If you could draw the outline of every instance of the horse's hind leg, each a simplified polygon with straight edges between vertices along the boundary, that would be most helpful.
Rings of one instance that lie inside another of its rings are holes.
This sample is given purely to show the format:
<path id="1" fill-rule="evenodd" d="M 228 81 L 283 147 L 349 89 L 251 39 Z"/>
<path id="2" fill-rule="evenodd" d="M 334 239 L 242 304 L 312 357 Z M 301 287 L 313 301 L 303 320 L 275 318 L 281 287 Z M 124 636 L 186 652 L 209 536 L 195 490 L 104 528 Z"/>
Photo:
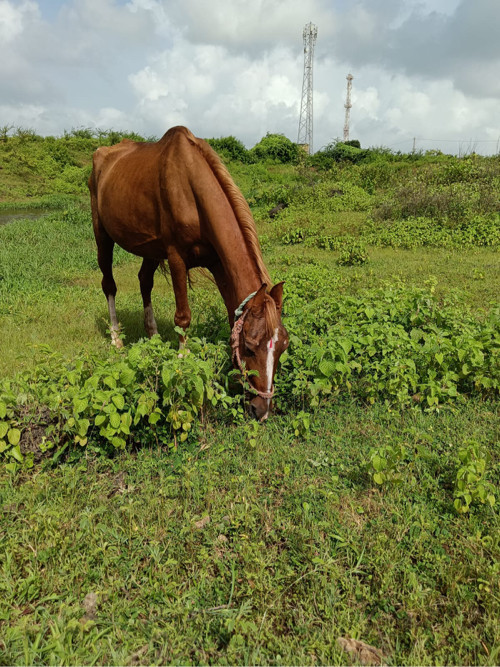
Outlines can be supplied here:
<path id="1" fill-rule="evenodd" d="M 103 275 L 101 285 L 107 300 L 111 326 L 110 330 L 111 332 L 112 344 L 121 349 L 123 345 L 119 335 L 120 326 L 117 318 L 115 304 L 115 298 L 117 290 L 112 271 L 112 266 L 114 242 L 104 229 L 100 226 L 95 226 L 94 228 L 98 251 L 98 263 Z"/>
<path id="2" fill-rule="evenodd" d="M 144 322 L 147 335 L 150 337 L 158 333 L 151 300 L 151 294 L 154 282 L 154 273 L 159 265 L 159 261 L 150 259 L 144 258 L 138 275 L 140 283 L 140 286 L 144 309 Z"/>

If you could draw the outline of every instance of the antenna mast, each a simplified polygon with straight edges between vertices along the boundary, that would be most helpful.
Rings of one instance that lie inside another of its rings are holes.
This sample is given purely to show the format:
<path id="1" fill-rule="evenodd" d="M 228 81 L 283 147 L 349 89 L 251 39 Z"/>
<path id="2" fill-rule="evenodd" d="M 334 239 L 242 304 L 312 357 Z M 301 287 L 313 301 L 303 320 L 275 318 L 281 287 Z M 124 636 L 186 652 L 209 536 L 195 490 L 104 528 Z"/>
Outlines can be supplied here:
<path id="1" fill-rule="evenodd" d="M 349 128 L 350 114 L 350 110 L 352 106 L 351 101 L 351 93 L 353 76 L 349 73 L 346 78 L 347 80 L 347 91 L 345 107 L 345 119 L 343 133 L 343 141 L 345 142 L 349 140 Z"/>
<path id="2" fill-rule="evenodd" d="M 308 154 L 312 154 L 313 150 L 313 62 L 314 48 L 317 37 L 317 28 L 314 24 L 310 23 L 303 28 L 304 56 L 304 67 L 302 92 L 298 136 L 298 144 L 302 145 Z"/>

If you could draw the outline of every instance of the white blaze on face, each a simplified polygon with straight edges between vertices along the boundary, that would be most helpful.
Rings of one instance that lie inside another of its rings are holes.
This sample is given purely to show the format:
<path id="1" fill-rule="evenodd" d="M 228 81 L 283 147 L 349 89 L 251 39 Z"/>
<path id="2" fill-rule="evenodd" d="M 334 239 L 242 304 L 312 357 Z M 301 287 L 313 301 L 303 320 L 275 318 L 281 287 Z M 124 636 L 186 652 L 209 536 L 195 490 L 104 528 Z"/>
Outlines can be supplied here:
<path id="1" fill-rule="evenodd" d="M 267 345 L 266 375 L 267 379 L 267 392 L 271 392 L 272 387 L 273 374 L 274 364 L 276 343 L 278 339 L 278 328 L 276 328 L 273 336 L 269 341 Z M 268 405 L 270 401 L 268 398 Z"/>

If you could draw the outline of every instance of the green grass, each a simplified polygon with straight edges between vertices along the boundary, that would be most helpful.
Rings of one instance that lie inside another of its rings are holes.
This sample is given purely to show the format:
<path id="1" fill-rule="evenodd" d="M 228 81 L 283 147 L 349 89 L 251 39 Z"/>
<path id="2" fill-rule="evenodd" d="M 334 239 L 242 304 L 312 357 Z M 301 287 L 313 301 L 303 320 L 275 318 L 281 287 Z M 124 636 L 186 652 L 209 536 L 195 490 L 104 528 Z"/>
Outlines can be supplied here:
<path id="1" fill-rule="evenodd" d="M 448 489 L 454 476 L 456 448 L 471 438 L 492 443 L 498 423 L 493 405 L 472 403 L 460 410 L 435 415 L 389 412 L 380 407 L 363 409 L 346 402 L 314 414 L 309 440 L 294 437 L 288 417 L 280 415 L 259 429 L 253 447 L 244 426 L 205 428 L 197 444 L 176 454 L 157 448 L 122 454 L 110 461 L 80 458 L 79 463 L 4 478 L 0 497 L 4 512 L 0 544 L 3 555 L 0 578 L 1 660 L 7 664 L 166 664 L 346 664 L 336 642 L 337 636 L 354 636 L 380 648 L 392 664 L 497 664 L 499 659 L 498 520 L 492 510 L 482 509 L 465 517 L 454 514 Z M 401 487 L 374 489 L 363 463 L 371 447 L 387 441 L 405 444 L 412 452 Z M 95 593 L 96 604 L 86 613 L 85 598 Z"/>
<path id="2" fill-rule="evenodd" d="M 406 409 L 380 399 L 370 408 L 344 394 L 322 396 L 319 409 L 283 399 L 278 390 L 278 410 L 264 426 L 235 419 L 221 409 L 206 412 L 184 445 L 175 450 L 160 437 L 156 447 L 145 446 L 104 455 L 97 445 L 70 451 L 63 463 L 46 461 L 12 475 L 0 466 L 0 664 L 346 664 L 350 658 L 337 645 L 337 637 L 356 637 L 382 650 L 387 664 L 499 664 L 500 658 L 499 606 L 500 555 L 498 505 L 473 503 L 469 513 L 458 514 L 453 507 L 460 448 L 477 446 L 484 454 L 487 482 L 497 487 L 500 480 L 498 403 L 468 394 L 428 412 L 418 404 Z M 334 165 L 329 173 L 286 165 L 231 165 L 235 178 L 254 208 L 266 262 L 275 281 L 288 278 L 284 303 L 290 324 L 299 320 L 292 307 L 301 308 L 293 278 L 310 270 L 331 302 L 385 285 L 434 286 L 439 299 L 459 294 L 460 307 L 482 321 L 498 302 L 500 265 L 497 247 L 382 247 L 375 237 L 362 266 L 339 266 L 340 248 L 328 251 L 306 242 L 285 246 L 283 236 L 298 228 L 313 236 L 361 238 L 371 213 L 411 176 L 431 184 L 472 178 L 477 163 L 425 158 L 421 164 Z M 102 290 L 83 179 L 96 139 L 75 138 L 41 142 L 0 141 L 0 210 L 20 204 L 28 209 L 44 202 L 51 214 L 39 220 L 20 220 L 0 228 L 0 375 L 10 378 L 19 370 L 34 371 L 47 345 L 72 361 L 86 355 L 109 356 L 108 313 Z M 137 276 L 141 260 L 116 250 L 117 311 L 129 344 L 143 337 L 142 306 Z M 201 279 L 189 295 L 193 316 L 191 334 L 214 342 L 230 338 L 225 308 L 215 286 Z M 153 299 L 161 336 L 175 344 L 173 288 L 158 274 Z M 370 459 L 389 447 L 406 452 L 395 464 L 395 483 L 375 484 Z M 281 200 L 290 207 L 271 222 L 266 212 Z M 498 179 L 496 160 L 484 161 L 484 173 Z M 342 195 L 330 193 L 345 183 L 353 186 Z"/>
<path id="3" fill-rule="evenodd" d="M 47 344 L 69 356 L 81 350 L 106 350 L 108 319 L 106 303 L 100 287 L 101 274 L 97 267 L 95 246 L 88 207 L 71 206 L 39 220 L 27 220 L 0 227 L 0 328 L 9 345 L 0 359 L 0 373 L 10 375 L 18 370 L 32 367 L 37 358 L 33 345 Z M 401 281 L 409 285 L 422 286 L 428 280 L 436 281 L 438 294 L 459 292 L 470 306 L 478 311 L 489 309 L 491 303 L 497 301 L 499 285 L 500 261 L 498 253 L 490 249 L 478 248 L 473 250 L 369 248 L 369 262 L 359 267 L 340 267 L 337 262 L 339 253 L 301 245 L 283 246 L 267 240 L 264 244 L 264 257 L 275 279 L 286 279 L 290 268 L 306 264 L 328 266 L 338 282 L 337 288 L 341 293 L 354 294 L 365 288 Z M 142 305 L 137 277 L 141 261 L 118 248 L 115 251 L 114 270 L 118 288 L 117 307 L 129 343 L 145 335 L 142 320 Z M 171 285 L 158 273 L 153 299 L 161 334 L 174 341 L 173 322 L 175 306 Z M 218 293 L 209 283 L 200 279 L 190 295 L 193 313 L 193 331 L 197 334 L 208 332 L 196 328 L 197 323 L 202 325 L 212 316 L 206 309 L 207 293 L 216 313 L 223 314 L 224 307 Z M 267 223 L 259 223 L 259 229 L 264 237 Z"/>

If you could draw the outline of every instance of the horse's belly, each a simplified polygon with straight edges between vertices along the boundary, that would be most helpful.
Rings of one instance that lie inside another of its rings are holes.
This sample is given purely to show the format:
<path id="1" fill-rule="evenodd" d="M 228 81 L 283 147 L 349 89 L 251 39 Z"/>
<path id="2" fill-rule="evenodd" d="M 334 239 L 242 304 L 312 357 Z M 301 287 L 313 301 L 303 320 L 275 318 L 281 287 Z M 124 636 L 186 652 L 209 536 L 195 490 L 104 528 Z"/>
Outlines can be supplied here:
<path id="1" fill-rule="evenodd" d="M 132 197 L 124 193 L 119 198 L 113 197 L 104 197 L 101 203 L 99 214 L 100 219 L 107 232 L 115 242 L 127 251 L 140 256 L 159 259 L 164 259 L 169 242 L 168 227 L 162 221 L 163 216 L 153 201 L 140 196 Z"/>

